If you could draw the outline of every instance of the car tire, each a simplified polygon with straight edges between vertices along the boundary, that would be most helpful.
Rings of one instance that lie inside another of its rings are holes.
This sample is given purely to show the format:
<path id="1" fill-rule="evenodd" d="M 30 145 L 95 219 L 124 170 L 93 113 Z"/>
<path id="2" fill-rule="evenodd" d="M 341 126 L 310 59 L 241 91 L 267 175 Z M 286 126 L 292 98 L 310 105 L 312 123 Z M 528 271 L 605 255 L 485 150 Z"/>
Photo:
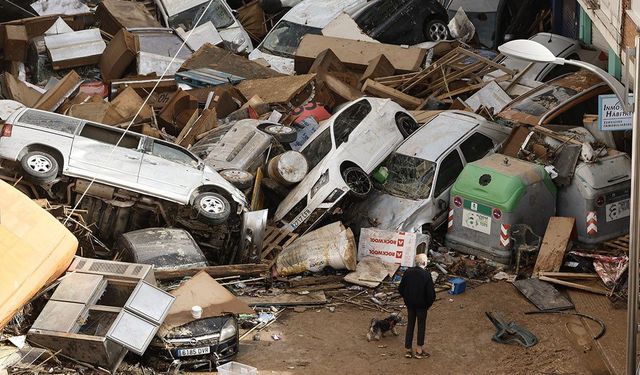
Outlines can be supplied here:
<path id="1" fill-rule="evenodd" d="M 211 224 L 221 224 L 226 222 L 230 215 L 231 211 L 231 207 L 229 201 L 220 194 L 212 192 L 204 192 L 197 195 L 193 202 L 193 207 L 199 217 Z"/>
<path id="2" fill-rule="evenodd" d="M 243 190 L 252 187 L 254 179 L 254 176 L 250 173 L 246 171 L 237 169 L 228 169 L 220 172 L 220 175 L 226 180 L 232 184 L 239 189 Z"/>
<path id="3" fill-rule="evenodd" d="M 263 131 L 268 134 L 272 136 L 281 143 L 291 143 L 296 141 L 297 137 L 297 130 L 294 128 L 286 125 L 274 124 L 271 124 L 264 126 Z"/>
<path id="4" fill-rule="evenodd" d="M 404 113 L 400 112 L 396 115 L 396 123 L 400 132 L 404 138 L 408 137 L 412 134 L 419 129 L 420 125 L 408 115 Z"/>
<path id="5" fill-rule="evenodd" d="M 345 168 L 342 172 L 342 176 L 345 182 L 350 190 L 350 194 L 355 197 L 362 199 L 366 197 L 371 191 L 373 186 L 370 177 L 360 168 L 356 166 L 352 166 Z"/>
<path id="6" fill-rule="evenodd" d="M 446 40 L 450 37 L 449 30 L 447 24 L 443 21 L 438 19 L 435 19 L 426 21 L 424 28 L 424 34 L 427 41 L 435 42 L 445 40 Z"/>
<path id="7" fill-rule="evenodd" d="M 39 183 L 47 183 L 52 181 L 57 177 L 59 169 L 58 163 L 54 157 L 49 153 L 42 151 L 30 151 L 20 161 L 21 166 L 28 178 L 33 181 Z"/>

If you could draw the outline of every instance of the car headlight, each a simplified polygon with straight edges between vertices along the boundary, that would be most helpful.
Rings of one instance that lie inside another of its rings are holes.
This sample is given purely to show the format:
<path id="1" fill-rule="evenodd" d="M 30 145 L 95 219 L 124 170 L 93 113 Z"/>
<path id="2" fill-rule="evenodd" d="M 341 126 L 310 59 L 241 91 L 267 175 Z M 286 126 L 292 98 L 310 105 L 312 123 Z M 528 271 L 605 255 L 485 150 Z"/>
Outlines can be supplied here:
<path id="1" fill-rule="evenodd" d="M 328 183 L 329 179 L 329 170 L 326 170 L 319 178 L 315 184 L 313 186 L 311 190 L 311 199 L 316 194 L 318 190 Z"/>
<path id="2" fill-rule="evenodd" d="M 220 341 L 224 341 L 231 338 L 236 335 L 237 331 L 236 323 L 235 319 L 229 319 L 224 325 L 220 332 Z"/>

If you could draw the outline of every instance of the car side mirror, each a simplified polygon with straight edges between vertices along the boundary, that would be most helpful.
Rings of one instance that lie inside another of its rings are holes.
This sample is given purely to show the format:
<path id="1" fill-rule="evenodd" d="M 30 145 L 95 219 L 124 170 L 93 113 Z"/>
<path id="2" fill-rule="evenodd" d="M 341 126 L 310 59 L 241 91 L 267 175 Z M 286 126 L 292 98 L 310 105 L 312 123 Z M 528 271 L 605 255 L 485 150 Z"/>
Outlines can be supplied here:
<path id="1" fill-rule="evenodd" d="M 437 202 L 437 206 L 439 210 L 446 210 L 448 207 L 448 203 L 445 201 L 441 199 L 438 199 Z"/>

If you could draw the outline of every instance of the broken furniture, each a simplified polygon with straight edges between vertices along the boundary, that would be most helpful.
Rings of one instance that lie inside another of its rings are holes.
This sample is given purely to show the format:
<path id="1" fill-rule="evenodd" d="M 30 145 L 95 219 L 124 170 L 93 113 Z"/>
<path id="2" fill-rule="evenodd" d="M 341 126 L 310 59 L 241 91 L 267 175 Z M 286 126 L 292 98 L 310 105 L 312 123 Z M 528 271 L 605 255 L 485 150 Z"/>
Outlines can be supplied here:
<path id="1" fill-rule="evenodd" d="M 111 261 L 107 261 L 76 257 L 53 294 L 28 332 L 28 341 L 78 361 L 104 368 L 114 373 L 129 350 L 140 355 L 144 352 L 167 315 L 175 297 L 155 287 L 155 282 L 152 266 Z"/>
<path id="2" fill-rule="evenodd" d="M 537 256 L 542 240 L 542 238 L 534 233 L 528 225 L 522 224 L 515 224 L 510 227 L 509 233 L 509 237 L 512 242 L 512 246 L 515 257 L 515 273 L 517 276 L 521 266 L 527 266 Z"/>

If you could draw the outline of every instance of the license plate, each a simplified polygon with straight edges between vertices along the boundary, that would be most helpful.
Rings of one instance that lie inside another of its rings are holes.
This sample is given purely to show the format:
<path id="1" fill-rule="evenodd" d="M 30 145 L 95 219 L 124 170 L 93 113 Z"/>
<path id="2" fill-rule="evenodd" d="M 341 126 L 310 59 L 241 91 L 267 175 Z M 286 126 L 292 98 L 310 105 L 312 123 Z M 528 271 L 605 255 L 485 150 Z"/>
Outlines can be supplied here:
<path id="1" fill-rule="evenodd" d="M 620 219 L 630 216 L 630 199 L 626 199 L 617 202 L 611 203 L 606 205 L 606 222 L 614 221 Z"/>
<path id="2" fill-rule="evenodd" d="M 491 217 L 486 215 L 471 211 L 472 210 L 463 209 L 462 222 L 462 226 L 486 234 L 491 234 Z"/>
<path id="3" fill-rule="evenodd" d="M 290 225 L 291 225 L 292 229 L 295 229 L 301 224 L 310 216 L 311 212 L 312 211 L 308 208 L 307 208 L 293 220 Z"/>
<path id="4" fill-rule="evenodd" d="M 195 356 L 199 355 L 208 354 L 210 353 L 210 348 L 211 347 L 207 346 L 206 347 L 202 347 L 185 349 L 179 349 L 177 352 L 177 357 Z"/>

